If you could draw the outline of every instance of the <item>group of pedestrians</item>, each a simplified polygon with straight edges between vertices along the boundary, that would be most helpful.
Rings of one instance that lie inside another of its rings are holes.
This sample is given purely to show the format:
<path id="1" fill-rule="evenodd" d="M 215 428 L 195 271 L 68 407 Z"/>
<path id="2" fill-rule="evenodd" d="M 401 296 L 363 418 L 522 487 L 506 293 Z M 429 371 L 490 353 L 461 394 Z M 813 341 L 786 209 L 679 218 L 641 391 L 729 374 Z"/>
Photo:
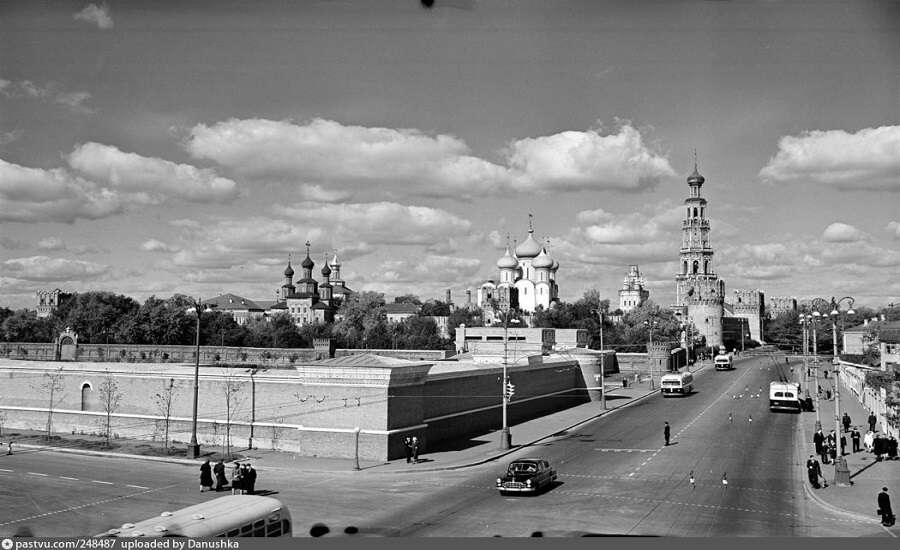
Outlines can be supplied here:
<path id="1" fill-rule="evenodd" d="M 404 444 L 406 452 L 406 463 L 418 463 L 419 445 L 419 439 L 415 436 L 407 436 L 404 440 Z"/>
<path id="2" fill-rule="evenodd" d="M 832 463 L 837 459 L 838 440 L 840 443 L 841 455 L 845 454 L 846 446 L 846 437 L 842 434 L 839 440 L 834 430 L 832 429 L 826 436 L 821 428 L 814 433 L 813 439 L 816 454 L 821 458 L 822 464 L 827 464 Z"/>
<path id="3" fill-rule="evenodd" d="M 212 491 L 215 481 L 215 492 L 221 492 L 230 484 L 225 474 L 225 465 L 223 459 L 219 459 L 215 466 L 211 466 L 208 458 L 200 467 L 200 476 L 201 492 Z M 250 463 L 236 463 L 232 472 L 231 490 L 233 494 L 254 494 L 257 473 Z"/>

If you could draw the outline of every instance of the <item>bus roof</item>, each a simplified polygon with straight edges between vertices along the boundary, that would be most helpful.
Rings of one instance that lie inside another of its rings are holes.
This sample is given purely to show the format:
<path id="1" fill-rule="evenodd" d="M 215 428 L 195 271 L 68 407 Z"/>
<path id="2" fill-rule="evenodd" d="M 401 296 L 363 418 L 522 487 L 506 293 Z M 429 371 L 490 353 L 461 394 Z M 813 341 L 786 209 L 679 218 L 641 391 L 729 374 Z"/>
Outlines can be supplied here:
<path id="1" fill-rule="evenodd" d="M 133 537 L 160 537 L 165 536 L 212 537 L 227 530 L 231 526 L 241 522 L 236 519 L 259 517 L 282 510 L 284 505 L 276 498 L 252 495 L 229 495 L 171 512 L 164 512 L 157 517 L 143 520 L 133 524 L 127 523 L 116 529 L 111 529 L 100 536 Z"/>

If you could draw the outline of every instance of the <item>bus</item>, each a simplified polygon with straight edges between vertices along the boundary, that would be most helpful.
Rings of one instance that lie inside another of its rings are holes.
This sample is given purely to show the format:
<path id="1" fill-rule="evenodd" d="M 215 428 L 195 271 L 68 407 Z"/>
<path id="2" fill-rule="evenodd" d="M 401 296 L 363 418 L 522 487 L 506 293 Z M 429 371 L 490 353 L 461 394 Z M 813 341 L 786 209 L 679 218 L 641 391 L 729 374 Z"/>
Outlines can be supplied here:
<path id="1" fill-rule="evenodd" d="M 226 537 L 290 537 L 292 533 L 291 516 L 287 507 L 275 498 L 255 495 L 229 495 L 171 512 L 162 512 L 159 516 L 123 525 L 100 534 L 96 537 L 189 537 L 193 538 Z"/>
<path id="2" fill-rule="evenodd" d="M 790 382 L 780 382 L 772 381 L 770 385 L 769 399 L 771 411 L 783 410 L 793 412 L 801 412 L 800 389 L 799 384 Z"/>
<path id="3" fill-rule="evenodd" d="M 714 357 L 715 370 L 730 370 L 734 369 L 733 355 L 729 354 L 721 353 Z"/>
<path id="4" fill-rule="evenodd" d="M 663 375 L 660 380 L 661 392 L 665 397 L 676 395 L 686 396 L 692 392 L 693 375 L 689 372 L 677 372 Z"/>

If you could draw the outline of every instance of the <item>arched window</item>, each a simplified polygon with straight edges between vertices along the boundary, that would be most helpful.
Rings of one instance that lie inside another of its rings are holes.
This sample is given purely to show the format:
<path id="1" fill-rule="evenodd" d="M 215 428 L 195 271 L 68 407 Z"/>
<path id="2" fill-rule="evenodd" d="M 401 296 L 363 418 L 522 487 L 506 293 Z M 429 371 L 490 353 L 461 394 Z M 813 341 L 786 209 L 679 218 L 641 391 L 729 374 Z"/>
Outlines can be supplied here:
<path id="1" fill-rule="evenodd" d="M 697 274 L 699 269 L 699 263 L 698 261 L 694 261 L 693 264 L 693 274 Z"/>
<path id="2" fill-rule="evenodd" d="M 694 217 L 696 218 L 698 215 L 698 209 L 695 207 L 694 206 L 693 213 Z"/>
<path id="3" fill-rule="evenodd" d="M 90 383 L 84 382 L 81 388 L 81 411 L 86 411 L 91 410 L 91 405 L 93 390 Z"/>
<path id="4" fill-rule="evenodd" d="M 687 274 L 688 270 L 688 265 L 687 261 L 684 261 L 683 264 L 683 274 Z"/>
<path id="5" fill-rule="evenodd" d="M 705 275 L 706 274 L 708 273 L 708 260 L 705 260 L 704 263 L 704 267 L 703 271 Z"/>

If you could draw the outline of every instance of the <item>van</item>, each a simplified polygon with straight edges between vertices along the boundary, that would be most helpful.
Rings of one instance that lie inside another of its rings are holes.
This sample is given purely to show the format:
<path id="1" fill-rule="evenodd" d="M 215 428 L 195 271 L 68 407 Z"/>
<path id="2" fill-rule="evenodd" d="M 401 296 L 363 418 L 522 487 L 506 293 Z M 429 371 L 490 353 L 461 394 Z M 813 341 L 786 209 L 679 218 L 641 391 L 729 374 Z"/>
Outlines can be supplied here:
<path id="1" fill-rule="evenodd" d="M 715 356 L 714 361 L 716 371 L 717 370 L 730 370 L 734 369 L 733 356 L 730 354 L 720 354 Z"/>
<path id="2" fill-rule="evenodd" d="M 686 396 L 692 392 L 693 375 L 689 372 L 677 372 L 663 375 L 660 380 L 661 393 L 665 396 L 677 395 Z"/>

